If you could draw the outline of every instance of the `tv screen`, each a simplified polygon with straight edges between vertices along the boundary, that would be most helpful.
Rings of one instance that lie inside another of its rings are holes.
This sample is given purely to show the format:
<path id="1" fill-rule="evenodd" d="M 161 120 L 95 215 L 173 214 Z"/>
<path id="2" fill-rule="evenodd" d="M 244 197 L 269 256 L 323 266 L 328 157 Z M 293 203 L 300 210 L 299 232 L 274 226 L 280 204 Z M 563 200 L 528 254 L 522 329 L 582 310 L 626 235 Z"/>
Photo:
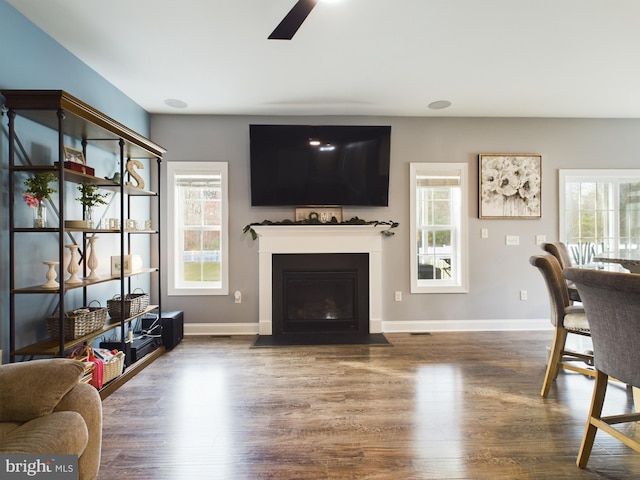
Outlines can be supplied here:
<path id="1" fill-rule="evenodd" d="M 388 197 L 390 158 L 390 126 L 322 126 L 300 125 L 250 125 L 251 206 L 388 206 Z"/>

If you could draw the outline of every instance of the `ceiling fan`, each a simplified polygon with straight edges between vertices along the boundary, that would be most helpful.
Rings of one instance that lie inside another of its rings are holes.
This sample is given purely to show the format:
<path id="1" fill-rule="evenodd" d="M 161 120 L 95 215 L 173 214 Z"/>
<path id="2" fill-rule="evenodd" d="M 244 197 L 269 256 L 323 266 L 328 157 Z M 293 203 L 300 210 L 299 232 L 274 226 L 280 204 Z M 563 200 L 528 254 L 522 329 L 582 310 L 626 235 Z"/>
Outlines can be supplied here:
<path id="1" fill-rule="evenodd" d="M 318 0 L 298 0 L 292 8 L 270 35 L 267 39 L 291 40 L 304 21 L 316 4 Z"/>

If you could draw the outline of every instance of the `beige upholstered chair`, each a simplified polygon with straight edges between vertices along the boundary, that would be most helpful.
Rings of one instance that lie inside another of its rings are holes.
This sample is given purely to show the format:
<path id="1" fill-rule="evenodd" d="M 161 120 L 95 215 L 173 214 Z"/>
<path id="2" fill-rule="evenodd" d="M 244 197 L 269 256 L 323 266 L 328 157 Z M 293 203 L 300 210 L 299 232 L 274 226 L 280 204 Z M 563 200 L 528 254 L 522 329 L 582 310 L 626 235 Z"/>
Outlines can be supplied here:
<path id="1" fill-rule="evenodd" d="M 587 367 L 583 363 L 591 363 L 593 359 L 592 355 L 567 350 L 565 346 L 568 334 L 574 334 L 586 336 L 590 336 L 589 323 L 582 307 L 572 305 L 569 299 L 567 286 L 560 263 L 553 255 L 538 255 L 530 257 L 530 263 L 538 269 L 544 278 L 550 299 L 551 315 L 551 322 L 554 327 L 554 337 L 541 392 L 541 396 L 546 397 L 552 383 L 556 378 L 561 367 L 562 368 L 591 376 L 595 376 L 594 370 Z M 582 365 L 575 365 L 579 361 Z"/>
<path id="2" fill-rule="evenodd" d="M 596 377 L 587 424 L 577 460 L 577 465 L 581 468 L 586 468 L 598 428 L 603 430 L 634 450 L 640 452 L 640 442 L 635 434 L 629 435 L 611 425 L 640 421 L 640 413 L 624 413 L 620 415 L 602 416 L 602 411 L 609 378 L 613 378 L 634 387 L 640 387 L 640 291 L 640 275 L 599 270 L 569 268 L 564 271 L 565 277 L 574 282 L 580 293 L 590 323 L 594 353 Z"/>
<path id="3" fill-rule="evenodd" d="M 102 434 L 102 404 L 98 391 L 91 385 L 79 382 L 84 372 L 83 363 L 75 360 L 55 359 L 37 360 L 0 365 L 0 454 L 62 454 L 78 456 L 78 472 L 80 480 L 96 479 L 100 465 Z"/>
<path id="4" fill-rule="evenodd" d="M 571 258 L 568 250 L 566 246 L 563 242 L 548 242 L 542 244 L 542 249 L 554 256 L 558 261 L 562 269 L 567 268 L 572 266 Z M 580 302 L 580 297 L 578 292 L 574 285 L 570 281 L 566 281 L 570 300 L 576 302 Z"/>

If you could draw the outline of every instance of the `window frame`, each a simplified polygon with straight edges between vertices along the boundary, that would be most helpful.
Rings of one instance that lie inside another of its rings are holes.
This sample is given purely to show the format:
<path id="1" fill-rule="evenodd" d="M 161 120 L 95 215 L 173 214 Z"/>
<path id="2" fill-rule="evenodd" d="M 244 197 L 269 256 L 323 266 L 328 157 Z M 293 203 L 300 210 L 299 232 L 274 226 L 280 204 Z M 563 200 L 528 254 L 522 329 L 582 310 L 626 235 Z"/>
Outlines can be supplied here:
<path id="1" fill-rule="evenodd" d="M 228 186 L 228 162 L 201 161 L 174 161 L 167 163 L 167 223 L 168 227 L 167 244 L 167 296 L 229 295 L 229 269 Z M 178 199 L 176 193 L 176 175 L 198 175 L 215 174 L 220 175 L 221 185 L 221 192 L 220 251 L 221 257 L 220 286 L 185 287 L 176 284 L 175 280 L 178 267 L 176 255 L 179 242 L 177 236 L 181 230 L 177 225 L 178 219 L 176 213 Z"/>
<path id="2" fill-rule="evenodd" d="M 410 162 L 410 263 L 411 285 L 411 293 L 469 293 L 469 265 L 468 242 L 468 206 L 469 202 L 468 181 L 468 165 L 464 163 L 444 163 Z M 417 240 L 418 236 L 417 213 L 417 199 L 418 177 L 428 175 L 448 174 L 454 171 L 459 171 L 460 177 L 460 188 L 459 235 L 458 257 L 459 275 L 455 282 L 446 279 L 418 280 L 418 251 Z"/>
<path id="3" fill-rule="evenodd" d="M 566 198 L 566 184 L 570 181 L 574 182 L 597 183 L 613 183 L 613 188 L 612 194 L 616 203 L 611 213 L 613 234 L 608 237 L 612 243 L 619 245 L 621 240 L 620 237 L 620 214 L 619 191 L 621 183 L 629 183 L 635 180 L 640 181 L 640 169 L 559 169 L 558 181 L 559 185 L 559 199 L 558 203 L 559 207 L 559 237 L 565 244 L 569 245 L 566 226 L 567 219 L 565 215 L 567 211 Z"/>

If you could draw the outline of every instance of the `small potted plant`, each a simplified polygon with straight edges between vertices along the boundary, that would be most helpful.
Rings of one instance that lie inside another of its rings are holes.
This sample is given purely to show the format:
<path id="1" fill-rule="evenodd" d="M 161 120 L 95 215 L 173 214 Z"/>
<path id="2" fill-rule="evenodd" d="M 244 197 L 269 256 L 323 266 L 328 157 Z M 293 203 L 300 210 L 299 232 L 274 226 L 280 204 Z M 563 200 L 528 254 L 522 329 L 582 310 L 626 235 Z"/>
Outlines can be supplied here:
<path id="1" fill-rule="evenodd" d="M 48 184 L 57 181 L 57 177 L 52 172 L 40 172 L 24 181 L 24 185 L 26 188 L 23 193 L 23 198 L 29 207 L 34 208 L 34 228 L 44 228 L 46 225 L 46 210 L 44 200 L 51 200 L 51 194 L 58 191 Z"/>
<path id="2" fill-rule="evenodd" d="M 86 183 L 80 183 L 77 188 L 82 196 L 75 198 L 82 203 L 83 207 L 84 218 L 87 223 L 88 228 L 94 228 L 93 213 L 93 208 L 98 205 L 102 205 L 107 204 L 106 198 L 108 197 L 108 194 L 99 192 L 99 188 L 97 185 Z"/>

